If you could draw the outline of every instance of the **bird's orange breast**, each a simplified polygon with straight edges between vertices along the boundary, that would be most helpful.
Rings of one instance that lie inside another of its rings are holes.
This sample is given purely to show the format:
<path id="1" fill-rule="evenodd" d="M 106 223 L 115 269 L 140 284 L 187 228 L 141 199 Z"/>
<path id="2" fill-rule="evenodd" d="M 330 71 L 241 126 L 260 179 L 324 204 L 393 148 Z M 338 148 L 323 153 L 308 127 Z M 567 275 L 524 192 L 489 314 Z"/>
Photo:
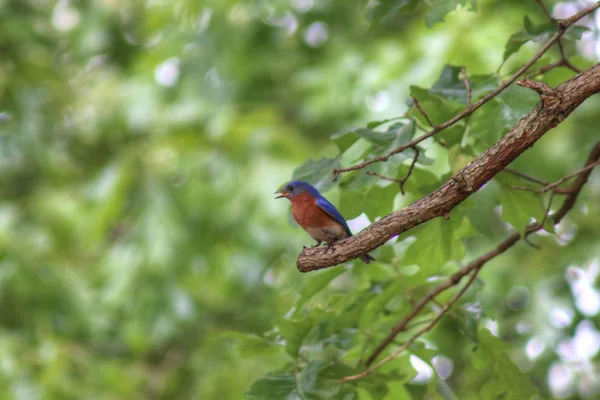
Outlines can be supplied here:
<path id="1" fill-rule="evenodd" d="M 292 207 L 292 214 L 295 220 L 304 228 L 308 228 L 328 226 L 334 224 L 339 224 L 332 217 L 316 205 L 314 198 L 307 193 L 299 195 L 294 198 L 291 203 Z"/>

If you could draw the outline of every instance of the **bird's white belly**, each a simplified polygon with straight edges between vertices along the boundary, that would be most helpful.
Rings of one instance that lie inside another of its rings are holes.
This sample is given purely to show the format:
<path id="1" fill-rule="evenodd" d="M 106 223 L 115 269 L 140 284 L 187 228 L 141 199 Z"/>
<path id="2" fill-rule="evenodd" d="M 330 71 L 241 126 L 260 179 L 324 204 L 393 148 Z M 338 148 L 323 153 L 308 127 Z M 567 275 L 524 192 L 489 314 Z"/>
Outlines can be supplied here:
<path id="1" fill-rule="evenodd" d="M 323 241 L 328 243 L 332 243 L 336 241 L 340 240 L 346 237 L 345 231 L 341 225 L 337 224 L 332 224 L 322 227 L 307 227 L 306 230 L 307 232 L 313 239 Z"/>

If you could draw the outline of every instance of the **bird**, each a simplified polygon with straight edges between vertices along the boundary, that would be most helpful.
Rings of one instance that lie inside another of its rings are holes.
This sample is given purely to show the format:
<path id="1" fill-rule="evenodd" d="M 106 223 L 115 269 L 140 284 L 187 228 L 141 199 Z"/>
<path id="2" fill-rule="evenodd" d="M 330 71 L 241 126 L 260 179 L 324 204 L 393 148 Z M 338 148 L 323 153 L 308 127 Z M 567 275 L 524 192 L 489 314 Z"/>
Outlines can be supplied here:
<path id="1" fill-rule="evenodd" d="M 329 246 L 338 241 L 353 236 L 344 218 L 338 210 L 326 199 L 321 195 L 317 189 L 307 182 L 296 180 L 285 184 L 283 188 L 275 193 L 280 195 L 275 198 L 286 198 L 290 200 L 291 204 L 292 216 L 296 221 L 317 243 L 314 247 L 319 246 L 324 242 Z M 363 254 L 358 257 L 367 264 L 375 260 L 370 254 Z"/>

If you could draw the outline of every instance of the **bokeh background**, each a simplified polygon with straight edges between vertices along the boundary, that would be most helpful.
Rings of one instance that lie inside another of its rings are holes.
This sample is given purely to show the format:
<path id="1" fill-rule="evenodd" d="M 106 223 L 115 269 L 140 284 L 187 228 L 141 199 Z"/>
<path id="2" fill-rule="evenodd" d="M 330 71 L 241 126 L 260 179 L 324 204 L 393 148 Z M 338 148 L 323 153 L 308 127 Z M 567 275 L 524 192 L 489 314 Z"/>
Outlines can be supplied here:
<path id="1" fill-rule="evenodd" d="M 290 220 L 288 204 L 271 196 L 308 158 L 335 157 L 338 151 L 329 136 L 345 129 L 405 113 L 410 84 L 428 88 L 447 64 L 465 65 L 469 74 L 495 74 L 502 61 L 505 43 L 512 33 L 522 29 L 524 14 L 539 22 L 545 19 L 535 1 L 479 0 L 477 13 L 463 7 L 429 29 L 420 11 L 398 17 L 377 26 L 371 25 L 372 10 L 364 0 L 131 0 L 1 0 L 0 13 L 0 399 L 241 399 L 256 379 L 279 367 L 286 357 L 278 353 L 247 359 L 240 356 L 234 331 L 262 335 L 292 308 L 307 278 L 294 267 L 300 248 L 313 242 Z M 592 398 L 598 395 L 600 232 L 600 174 L 594 173 L 573 216 L 561 226 L 559 241 L 545 236 L 546 248 L 540 251 L 521 245 L 483 270 L 485 326 L 515 344 L 513 359 L 541 389 L 543 398 Z M 551 181 L 581 166 L 600 127 L 600 103 L 596 97 L 584 105 L 555 132 L 548 134 L 516 167 Z M 593 29 L 568 50 L 582 67 L 600 59 L 600 12 L 585 21 Z M 508 229 L 501 222 L 472 221 L 483 237 L 469 242 L 468 255 L 474 257 L 497 243 Z M 470 372 L 450 356 L 438 359 L 443 380 L 465 375 Z M 556 17 L 568 16 L 592 2 L 547 2 Z M 502 67 L 502 72 L 516 68 L 536 50 L 536 43 L 528 43 Z M 416 360 L 417 384 L 431 380 L 432 370 Z M 558 83 L 573 74 L 559 69 L 547 79 Z M 356 230 L 366 225 L 364 216 L 350 225 Z M 451 341 L 454 324 L 442 325 Z M 339 201 L 336 187 L 327 194 L 335 202 Z"/>

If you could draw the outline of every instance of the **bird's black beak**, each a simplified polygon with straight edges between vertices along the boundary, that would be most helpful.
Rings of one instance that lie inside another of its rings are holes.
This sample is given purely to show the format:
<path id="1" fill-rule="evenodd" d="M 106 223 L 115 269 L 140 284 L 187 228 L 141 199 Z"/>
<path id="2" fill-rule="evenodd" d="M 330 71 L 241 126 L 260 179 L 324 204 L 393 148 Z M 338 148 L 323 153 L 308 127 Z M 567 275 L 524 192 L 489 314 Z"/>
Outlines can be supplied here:
<path id="1" fill-rule="evenodd" d="M 282 190 L 277 191 L 273 194 L 278 194 L 280 195 L 275 198 L 277 199 L 282 198 L 286 198 L 288 197 L 288 193 L 286 192 L 282 189 Z"/>

